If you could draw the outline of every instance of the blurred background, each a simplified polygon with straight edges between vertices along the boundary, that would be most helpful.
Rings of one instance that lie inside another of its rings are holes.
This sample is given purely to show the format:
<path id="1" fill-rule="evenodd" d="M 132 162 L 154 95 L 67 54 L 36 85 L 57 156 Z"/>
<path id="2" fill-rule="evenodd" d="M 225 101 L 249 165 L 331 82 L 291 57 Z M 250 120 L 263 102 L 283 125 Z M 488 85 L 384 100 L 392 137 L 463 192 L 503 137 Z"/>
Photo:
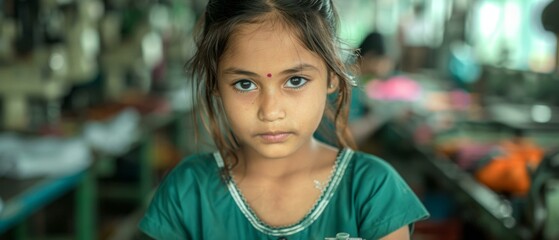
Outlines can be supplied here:
<path id="1" fill-rule="evenodd" d="M 350 125 L 361 150 L 379 155 L 394 165 L 430 211 L 431 219 L 416 224 L 413 239 L 559 239 L 559 90 L 559 0 L 335 0 L 340 14 L 340 35 L 348 48 L 360 48 L 361 60 L 347 58 L 362 69 L 355 74 L 359 86 L 354 90 Z M 185 155 L 215 149 L 200 125 L 192 120 L 195 115 L 184 64 L 194 50 L 192 31 L 206 4 L 204 0 L 0 0 L 0 239 L 133 239 L 138 221 L 159 181 Z"/>

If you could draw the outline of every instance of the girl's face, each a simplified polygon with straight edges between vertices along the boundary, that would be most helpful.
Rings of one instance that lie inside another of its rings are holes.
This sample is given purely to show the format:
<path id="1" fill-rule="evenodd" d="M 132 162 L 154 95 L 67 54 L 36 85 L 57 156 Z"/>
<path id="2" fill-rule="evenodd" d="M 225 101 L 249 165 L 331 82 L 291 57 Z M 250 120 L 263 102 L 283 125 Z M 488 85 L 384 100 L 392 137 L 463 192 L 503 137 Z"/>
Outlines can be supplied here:
<path id="1" fill-rule="evenodd" d="M 320 122 L 325 108 L 328 91 L 333 91 L 334 88 L 328 88 L 328 72 L 324 61 L 318 56 L 304 47 L 293 33 L 287 28 L 280 24 L 265 24 L 247 24 L 239 26 L 236 33 L 231 36 L 228 43 L 228 48 L 220 60 L 218 66 L 218 92 L 231 128 L 241 146 L 241 150 L 248 154 L 256 154 L 261 157 L 270 158 L 281 158 L 308 147 L 311 142 L 312 137 Z"/>

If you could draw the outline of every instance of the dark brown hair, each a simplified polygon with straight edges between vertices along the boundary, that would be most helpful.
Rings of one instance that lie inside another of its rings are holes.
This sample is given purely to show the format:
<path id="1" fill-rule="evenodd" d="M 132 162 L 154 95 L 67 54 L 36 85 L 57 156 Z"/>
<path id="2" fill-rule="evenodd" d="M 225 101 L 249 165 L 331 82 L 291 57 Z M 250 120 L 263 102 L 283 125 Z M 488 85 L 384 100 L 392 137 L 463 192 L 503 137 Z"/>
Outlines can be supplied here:
<path id="1" fill-rule="evenodd" d="M 210 132 L 216 146 L 224 158 L 228 160 L 228 168 L 224 172 L 224 177 L 229 178 L 227 170 L 235 166 L 238 160 L 235 151 L 238 147 L 238 143 L 229 128 L 219 99 L 215 93 L 217 89 L 217 72 L 219 60 L 227 49 L 228 40 L 240 24 L 256 23 L 274 18 L 287 26 L 294 31 L 305 46 L 324 60 L 330 73 L 334 74 L 340 82 L 335 95 L 335 101 L 329 101 L 323 120 L 319 129 L 330 129 L 321 133 L 323 137 L 335 138 L 335 144 L 339 147 L 356 147 L 347 127 L 348 104 L 352 87 L 354 83 L 344 60 L 344 52 L 350 53 L 353 51 L 343 51 L 342 45 L 337 36 L 338 17 L 331 0 L 209 0 L 205 13 L 197 29 L 196 40 L 197 51 L 187 65 L 189 71 L 193 78 L 194 99 L 201 108 L 202 120 L 206 128 Z M 335 136 L 331 136 L 333 127 L 335 131 Z"/>

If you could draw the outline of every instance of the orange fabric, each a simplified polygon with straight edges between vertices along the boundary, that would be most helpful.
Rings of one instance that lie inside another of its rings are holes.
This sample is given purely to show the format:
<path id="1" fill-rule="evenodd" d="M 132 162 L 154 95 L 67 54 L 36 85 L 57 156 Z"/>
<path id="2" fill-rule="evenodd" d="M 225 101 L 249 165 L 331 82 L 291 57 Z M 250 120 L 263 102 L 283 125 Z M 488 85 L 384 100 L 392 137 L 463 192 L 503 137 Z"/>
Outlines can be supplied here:
<path id="1" fill-rule="evenodd" d="M 528 192 L 531 183 L 530 178 L 530 173 L 536 169 L 544 155 L 544 150 L 539 147 L 527 139 L 514 139 L 516 140 L 506 141 L 501 144 L 503 150 L 503 154 L 495 157 L 485 166 L 479 169 L 476 173 L 476 179 L 493 190 L 499 192 L 505 192 L 517 195 L 524 195 Z"/>

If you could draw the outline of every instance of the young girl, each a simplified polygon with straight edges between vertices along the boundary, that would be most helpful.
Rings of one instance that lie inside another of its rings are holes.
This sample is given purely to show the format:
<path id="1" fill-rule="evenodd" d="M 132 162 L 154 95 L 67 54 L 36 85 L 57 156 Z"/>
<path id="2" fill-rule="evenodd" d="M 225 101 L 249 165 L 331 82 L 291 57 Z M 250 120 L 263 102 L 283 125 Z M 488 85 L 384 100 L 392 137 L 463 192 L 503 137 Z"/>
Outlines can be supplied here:
<path id="1" fill-rule="evenodd" d="M 212 136 L 219 151 L 212 154 L 198 154 L 183 160 L 162 182 L 139 226 L 144 233 L 155 239 L 298 239 L 302 240 L 331 238 L 340 233 L 348 233 L 352 238 L 375 239 L 409 239 L 413 223 L 429 216 L 423 206 L 403 180 L 387 163 L 376 157 L 352 150 L 352 142 L 346 126 L 347 108 L 352 82 L 342 58 L 336 36 L 337 15 L 331 0 L 252 0 L 248 1 L 210 0 L 205 13 L 202 31 L 197 44 L 198 50 L 189 65 L 196 78 L 197 99 L 203 104 Z M 330 117 L 330 124 L 334 126 L 338 146 L 329 146 L 314 139 L 313 134 L 323 121 L 323 116 Z M 327 100 L 327 94 L 335 94 L 337 98 L 334 104 Z"/>

